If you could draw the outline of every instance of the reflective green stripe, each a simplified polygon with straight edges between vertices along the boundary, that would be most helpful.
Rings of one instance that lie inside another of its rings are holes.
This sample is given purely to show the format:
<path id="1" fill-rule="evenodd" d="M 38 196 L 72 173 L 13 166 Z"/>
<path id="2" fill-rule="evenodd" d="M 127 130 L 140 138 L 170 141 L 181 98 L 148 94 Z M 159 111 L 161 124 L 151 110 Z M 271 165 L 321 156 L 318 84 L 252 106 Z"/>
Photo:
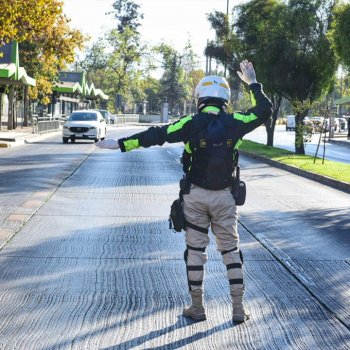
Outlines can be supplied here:
<path id="1" fill-rule="evenodd" d="M 256 115 L 252 113 L 249 115 L 245 115 L 238 113 L 234 113 L 233 117 L 234 119 L 242 121 L 244 123 L 249 123 L 257 119 L 258 119 Z"/>
<path id="2" fill-rule="evenodd" d="M 234 145 L 234 149 L 238 149 L 242 143 L 243 142 L 242 139 L 238 139 L 238 140 L 235 146 Z"/>
<path id="3" fill-rule="evenodd" d="M 134 140 L 130 139 L 132 140 L 128 140 L 124 141 L 125 150 L 128 151 L 135 149 L 140 147 L 139 142 L 139 140 L 138 139 Z"/>
<path id="4" fill-rule="evenodd" d="M 169 127 L 167 129 L 167 134 L 169 134 L 177 131 L 181 129 L 188 121 L 192 120 L 192 118 L 191 116 L 187 116 L 187 117 L 182 118 L 177 122 L 175 124 L 169 125 Z"/>
<path id="5" fill-rule="evenodd" d="M 204 108 L 203 111 L 203 112 L 207 113 L 210 112 L 219 113 L 220 111 L 220 109 L 216 107 L 212 106 L 208 106 Z"/>
<path id="6" fill-rule="evenodd" d="M 254 108 L 256 105 L 256 100 L 254 95 L 252 91 L 250 91 L 250 94 L 251 102 Z"/>
<path id="7" fill-rule="evenodd" d="M 189 145 L 189 142 L 185 144 L 185 149 L 187 153 L 192 154 L 192 152 Z"/>

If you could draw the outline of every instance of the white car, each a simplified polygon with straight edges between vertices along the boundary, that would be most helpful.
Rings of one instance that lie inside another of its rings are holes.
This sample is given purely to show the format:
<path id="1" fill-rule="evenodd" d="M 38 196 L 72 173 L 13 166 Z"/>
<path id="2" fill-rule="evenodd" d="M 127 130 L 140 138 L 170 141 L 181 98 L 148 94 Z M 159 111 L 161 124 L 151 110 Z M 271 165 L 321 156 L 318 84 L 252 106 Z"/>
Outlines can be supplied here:
<path id="1" fill-rule="evenodd" d="M 75 142 L 76 139 L 86 139 L 93 140 L 96 142 L 100 140 L 104 140 L 106 136 L 106 122 L 100 112 L 91 110 L 77 110 L 72 112 L 67 121 L 63 125 L 62 135 L 63 139 L 63 143 L 68 143 L 68 141 Z"/>

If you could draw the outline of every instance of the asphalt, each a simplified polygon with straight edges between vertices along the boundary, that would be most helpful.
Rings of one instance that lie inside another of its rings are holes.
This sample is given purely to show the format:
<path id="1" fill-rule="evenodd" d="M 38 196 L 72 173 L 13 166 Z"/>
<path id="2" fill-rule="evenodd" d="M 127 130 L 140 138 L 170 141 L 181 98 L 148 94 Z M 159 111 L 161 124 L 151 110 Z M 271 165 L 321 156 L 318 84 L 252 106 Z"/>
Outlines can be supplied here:
<path id="1" fill-rule="evenodd" d="M 241 247 L 244 252 L 247 289 L 245 300 L 252 316 L 250 321 L 241 325 L 232 325 L 226 285 L 221 281 L 226 271 L 213 239 L 208 249 L 208 257 L 205 300 L 208 312 L 208 322 L 193 323 L 180 316 L 182 308 L 189 301 L 182 257 L 184 246 L 183 236 L 169 232 L 167 224 L 168 206 L 178 193 L 178 181 L 181 171 L 178 161 L 181 150 L 178 144 L 124 154 L 95 149 L 93 144 L 77 144 L 79 150 L 56 142 L 46 142 L 51 149 L 41 161 L 37 154 L 46 153 L 40 147 L 46 143 L 33 141 L 52 134 L 23 136 L 18 142 L 37 143 L 36 147 L 24 146 L 18 149 L 23 156 L 12 162 L 17 163 L 3 177 L 4 198 L 8 198 L 7 229 L 12 231 L 17 221 L 24 223 L 1 248 L 0 297 L 0 349 L 48 350 L 55 349 L 235 349 L 239 350 L 316 349 L 349 349 L 348 270 L 348 220 L 349 196 L 266 166 L 261 162 L 242 157 L 245 179 L 249 185 L 249 199 L 242 210 L 239 225 Z M 20 168 L 27 173 L 25 177 L 18 176 Z M 28 197 L 24 198 L 22 189 L 26 189 Z M 34 181 L 40 175 L 41 182 Z"/>

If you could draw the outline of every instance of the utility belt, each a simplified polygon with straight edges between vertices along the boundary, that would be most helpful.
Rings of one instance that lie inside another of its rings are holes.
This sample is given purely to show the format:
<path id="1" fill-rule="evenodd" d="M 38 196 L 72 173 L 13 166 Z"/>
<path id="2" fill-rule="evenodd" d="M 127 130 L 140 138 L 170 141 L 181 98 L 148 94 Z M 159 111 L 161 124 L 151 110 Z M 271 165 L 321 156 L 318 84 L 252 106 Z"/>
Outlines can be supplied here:
<path id="1" fill-rule="evenodd" d="M 186 223 L 183 211 L 183 194 L 190 194 L 191 182 L 185 174 L 180 181 L 180 188 L 179 197 L 172 204 L 170 209 L 169 222 L 169 229 L 172 229 L 176 232 L 180 232 L 186 228 Z M 236 166 L 233 179 L 232 177 L 232 188 L 231 193 L 235 201 L 236 206 L 241 206 L 245 203 L 246 195 L 246 186 L 244 181 L 240 180 L 240 167 Z"/>

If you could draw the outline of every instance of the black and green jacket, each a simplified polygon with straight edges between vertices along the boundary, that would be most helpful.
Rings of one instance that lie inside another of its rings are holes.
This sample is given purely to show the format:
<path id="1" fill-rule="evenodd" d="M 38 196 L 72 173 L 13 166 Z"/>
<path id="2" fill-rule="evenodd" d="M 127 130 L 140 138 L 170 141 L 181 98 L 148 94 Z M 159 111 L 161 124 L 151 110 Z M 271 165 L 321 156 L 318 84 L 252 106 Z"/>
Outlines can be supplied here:
<path id="1" fill-rule="evenodd" d="M 231 114 L 226 113 L 220 108 L 213 106 L 207 106 L 194 116 L 186 116 L 173 123 L 159 127 L 152 127 L 142 132 L 118 140 L 121 151 L 126 152 L 141 147 L 148 147 L 156 145 L 162 145 L 166 142 L 172 143 L 183 142 L 185 146 L 185 151 L 189 156 L 191 164 L 188 167 L 188 174 L 191 182 L 199 186 L 206 188 L 211 188 L 208 184 L 208 173 L 213 171 L 208 166 L 209 158 L 220 158 L 225 159 L 226 164 L 224 168 L 216 167 L 214 162 L 215 173 L 225 173 L 226 182 L 231 177 L 232 171 L 233 155 L 241 143 L 244 135 L 250 132 L 265 122 L 269 119 L 272 111 L 272 105 L 270 101 L 262 91 L 262 85 L 258 83 L 254 83 L 249 86 L 253 106 L 246 113 L 238 112 Z M 207 130 L 215 130 L 213 140 L 212 132 Z"/>

